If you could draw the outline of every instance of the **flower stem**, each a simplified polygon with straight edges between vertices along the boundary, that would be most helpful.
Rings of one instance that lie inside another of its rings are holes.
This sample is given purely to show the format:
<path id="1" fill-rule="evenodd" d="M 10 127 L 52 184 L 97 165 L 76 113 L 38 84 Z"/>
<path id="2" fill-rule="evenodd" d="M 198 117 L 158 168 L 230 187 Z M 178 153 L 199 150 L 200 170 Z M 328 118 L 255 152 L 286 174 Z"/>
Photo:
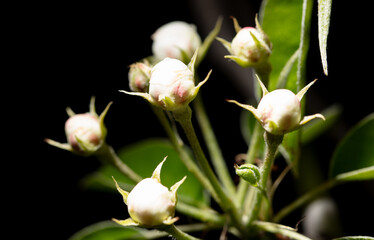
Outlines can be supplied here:
<path id="1" fill-rule="evenodd" d="M 257 155 L 259 151 L 260 143 L 263 130 L 262 126 L 258 123 L 256 123 L 253 132 L 248 150 L 246 159 L 246 163 L 250 163 L 253 164 Z M 249 183 L 243 180 L 241 180 L 238 187 L 237 196 L 237 201 L 239 206 L 242 206 L 244 202 L 245 197 L 247 194 L 249 187 Z"/>
<path id="2" fill-rule="evenodd" d="M 204 187 L 206 189 L 209 191 L 214 199 L 217 199 L 218 197 L 213 188 L 211 184 L 207 178 L 198 167 L 195 162 L 191 159 L 190 155 L 186 152 L 179 138 L 173 130 L 166 116 L 164 111 L 160 108 L 151 105 L 152 110 L 158 118 L 160 122 L 169 138 L 174 148 L 177 152 L 181 160 L 189 171 L 193 174 Z"/>
<path id="3" fill-rule="evenodd" d="M 274 160 L 278 146 L 280 145 L 283 139 L 283 135 L 274 135 L 269 133 L 265 131 L 264 136 L 266 147 L 265 152 L 265 156 L 264 161 L 260 169 L 260 179 L 259 184 L 262 189 L 267 193 L 267 183 L 270 173 Z M 261 191 L 257 191 L 255 195 L 254 201 L 250 213 L 248 220 L 248 226 L 252 225 L 253 221 L 257 219 L 260 211 L 263 194 Z"/>
<path id="4" fill-rule="evenodd" d="M 112 147 L 113 146 L 108 145 L 104 143 L 100 150 L 95 154 L 102 162 L 111 164 L 113 166 L 130 179 L 136 183 L 142 180 L 143 178 L 136 173 L 123 162 L 117 155 Z"/>
<path id="5" fill-rule="evenodd" d="M 291 239 L 300 240 L 311 240 L 311 239 L 297 232 L 296 231 L 296 230 L 286 226 L 274 223 L 268 222 L 259 221 L 255 221 L 254 223 L 253 221 L 253 226 L 260 229 L 271 233 L 278 234 L 285 236 Z"/>
<path id="6" fill-rule="evenodd" d="M 236 208 L 235 207 L 233 202 L 224 191 L 214 173 L 208 162 L 197 138 L 191 119 L 192 113 L 191 109 L 187 106 L 186 108 L 182 110 L 177 112 L 173 112 L 175 119 L 179 122 L 183 129 L 194 153 L 196 158 L 205 174 L 209 180 L 218 198 L 216 200 L 219 205 L 225 212 L 230 214 L 231 220 L 235 226 L 242 230 L 242 225 Z"/>
<path id="7" fill-rule="evenodd" d="M 196 238 L 184 232 L 179 229 L 173 224 L 171 225 L 165 225 L 158 227 L 158 229 L 166 232 L 173 236 L 175 239 L 180 240 L 197 240 L 200 238 Z"/>
<path id="8" fill-rule="evenodd" d="M 212 159 L 212 163 L 215 170 L 218 176 L 222 183 L 228 191 L 230 195 L 235 195 L 235 186 L 229 172 L 224 159 L 220 148 L 206 112 L 202 100 L 200 93 L 196 97 L 193 102 L 196 117 L 200 126 L 200 128 L 203 134 L 204 139 L 210 155 Z"/>

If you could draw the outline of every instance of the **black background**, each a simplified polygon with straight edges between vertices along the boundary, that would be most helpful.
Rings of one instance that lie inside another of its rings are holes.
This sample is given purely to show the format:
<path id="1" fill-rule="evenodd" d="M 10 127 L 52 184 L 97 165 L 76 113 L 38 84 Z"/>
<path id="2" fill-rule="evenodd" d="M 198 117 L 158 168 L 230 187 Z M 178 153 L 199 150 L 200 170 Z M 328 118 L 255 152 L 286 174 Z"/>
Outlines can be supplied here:
<path id="1" fill-rule="evenodd" d="M 4 184 L 12 211 L 8 222 L 17 229 L 13 231 L 14 240 L 24 234 L 42 239 L 66 239 L 78 230 L 90 224 L 115 217 L 124 218 L 126 211 L 120 196 L 99 192 L 86 191 L 80 187 L 79 180 L 100 165 L 94 157 L 82 158 L 44 144 L 43 138 L 65 142 L 64 125 L 67 118 L 65 107 L 70 106 L 76 113 L 87 112 L 90 97 L 94 95 L 98 112 L 102 111 L 108 102 L 114 102 L 106 118 L 108 133 L 107 142 L 116 149 L 145 138 L 166 136 L 144 100 L 119 93 L 120 89 L 128 89 L 127 66 L 136 61 L 151 54 L 151 34 L 161 25 L 171 21 L 178 20 L 194 23 L 203 39 L 214 25 L 218 15 L 223 16 L 226 31 L 219 36 L 229 39 L 235 34 L 229 16 L 236 16 L 242 26 L 251 25 L 260 3 L 259 1 L 205 1 L 199 5 L 194 1 L 127 1 L 119 4 L 99 3 L 38 3 L 9 6 L 6 19 L 7 60 L 5 66 L 11 72 L 4 80 L 2 95 L 6 133 L 3 160 L 9 165 L 4 165 Z M 373 111 L 371 66 L 370 20 L 368 15 L 361 12 L 365 7 L 349 4 L 344 1 L 334 1 L 328 46 L 329 77 L 324 76 L 319 58 L 316 24 L 318 15 L 314 10 L 311 34 L 311 47 L 308 60 L 308 81 L 318 77 L 318 82 L 308 93 L 307 113 L 319 112 L 334 103 L 339 103 L 343 108 L 342 116 L 333 128 L 312 143 L 311 149 L 318 157 L 322 176 L 327 177 L 328 162 L 335 146 L 351 126 Z M 211 51 L 199 70 L 203 76 L 212 68 L 214 73 L 202 91 L 209 115 L 229 166 L 232 166 L 236 154 L 246 152 L 246 146 L 239 132 L 239 109 L 225 102 L 225 99 L 236 99 L 241 102 L 251 99 L 249 83 L 240 82 L 239 77 L 248 72 L 223 59 L 225 51 L 217 42 L 212 45 L 221 55 L 219 60 Z M 330 191 L 341 211 L 341 219 L 346 235 L 374 235 L 371 223 L 366 216 L 373 216 L 373 181 L 361 183 L 349 183 Z M 301 216 L 285 219 L 286 224 L 294 226 Z M 275 195 L 281 199 L 276 207 L 284 206 L 290 199 Z"/>

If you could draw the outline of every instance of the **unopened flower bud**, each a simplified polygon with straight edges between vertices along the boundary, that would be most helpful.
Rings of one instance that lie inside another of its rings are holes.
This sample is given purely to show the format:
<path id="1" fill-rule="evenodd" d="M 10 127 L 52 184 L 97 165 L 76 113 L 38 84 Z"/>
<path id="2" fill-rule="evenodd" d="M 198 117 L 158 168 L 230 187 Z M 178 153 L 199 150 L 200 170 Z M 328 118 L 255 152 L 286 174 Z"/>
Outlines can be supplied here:
<path id="1" fill-rule="evenodd" d="M 152 71 L 149 92 L 150 96 L 159 104 L 163 107 L 171 109 L 176 108 L 180 106 L 188 103 L 194 98 L 195 94 L 194 74 L 191 71 L 184 63 L 176 59 L 167 58 L 155 65 Z"/>
<path id="2" fill-rule="evenodd" d="M 299 128 L 314 118 L 320 118 L 324 120 L 323 114 L 316 114 L 309 116 L 305 116 L 301 121 L 301 112 L 300 101 L 309 88 L 316 80 L 312 82 L 302 89 L 299 93 L 295 94 L 289 90 L 285 89 L 281 89 L 275 90 L 269 93 L 261 81 L 258 79 L 260 85 L 263 91 L 263 97 L 258 105 L 257 109 L 250 105 L 241 104 L 232 100 L 228 102 L 232 102 L 244 108 L 252 113 L 261 124 L 266 131 L 274 135 L 283 135 Z"/>
<path id="3" fill-rule="evenodd" d="M 246 27 L 241 29 L 233 39 L 231 45 L 232 54 L 237 57 L 244 60 L 239 64 L 245 67 L 249 66 L 253 66 L 259 63 L 263 62 L 267 60 L 271 53 L 271 49 L 265 41 L 266 35 L 265 36 L 255 28 L 251 27 Z"/>
<path id="4" fill-rule="evenodd" d="M 301 110 L 300 101 L 294 93 L 289 90 L 285 89 L 281 89 L 270 92 L 263 97 L 260 102 L 257 109 L 259 116 L 261 116 L 261 121 L 263 126 L 265 130 L 273 134 L 283 134 L 290 131 L 294 129 L 298 126 L 301 118 Z"/>
<path id="5" fill-rule="evenodd" d="M 122 220 L 112 219 L 116 222 L 125 226 L 133 225 L 150 227 L 165 224 L 170 225 L 179 219 L 174 217 L 177 200 L 176 192 L 179 187 L 184 181 L 186 177 L 185 177 L 174 185 L 169 189 L 161 184 L 160 175 L 161 168 L 166 158 L 165 158 L 156 168 L 151 178 L 144 179 L 135 186 L 130 193 L 127 192 L 121 189 L 115 181 L 118 190 L 121 194 L 128 207 L 128 211 L 131 218 L 130 219 Z"/>
<path id="6" fill-rule="evenodd" d="M 207 77 L 196 86 L 194 82 L 194 66 L 197 55 L 197 50 L 189 63 L 190 64 L 186 65 L 178 59 L 166 58 L 158 63 L 152 68 L 149 86 L 149 93 L 132 92 L 122 91 L 128 94 L 133 95 L 140 96 L 144 98 L 154 105 L 158 106 L 168 111 L 177 111 L 186 107 L 196 96 L 200 88 L 209 78 L 211 71 L 208 73 Z"/>
<path id="7" fill-rule="evenodd" d="M 106 128 L 104 124 L 104 119 L 109 108 L 112 103 L 109 103 L 99 117 L 95 111 L 94 100 L 92 97 L 90 105 L 90 112 L 81 114 L 76 114 L 69 108 L 67 108 L 67 112 L 70 117 L 65 123 L 65 132 L 67 140 L 67 143 L 60 143 L 50 139 L 44 140 L 49 144 L 62 149 L 67 150 L 80 155 L 88 156 L 96 152 L 104 143 L 107 132 Z"/>
<path id="8" fill-rule="evenodd" d="M 128 74 L 129 82 L 129 86 L 132 91 L 137 92 L 146 92 L 148 91 L 150 76 L 151 70 L 151 66 L 149 66 L 148 62 L 138 62 L 131 65 L 130 64 L 130 69 Z"/>
<path id="9" fill-rule="evenodd" d="M 253 186 L 257 187 L 260 180 L 260 173 L 258 167 L 252 164 L 243 164 L 239 166 L 235 164 L 235 168 L 236 174 L 249 183 Z"/>
<path id="10" fill-rule="evenodd" d="M 152 36 L 153 41 L 152 50 L 153 54 L 156 59 L 161 60 L 167 57 L 171 58 L 175 58 L 180 60 L 186 63 L 189 61 L 196 50 L 201 44 L 201 40 L 200 37 L 196 31 L 196 27 L 192 24 L 190 24 L 180 21 L 175 21 L 164 25 L 159 28 Z"/>
<path id="11" fill-rule="evenodd" d="M 103 141 L 103 133 L 100 124 L 99 118 L 96 116 L 89 113 L 82 114 L 77 114 L 71 117 L 66 121 L 65 126 L 65 131 L 68 142 L 74 151 L 78 153 L 89 152 L 93 152 L 100 147 Z"/>
<path id="12" fill-rule="evenodd" d="M 231 43 L 221 38 L 216 38 L 227 48 L 231 55 L 224 56 L 233 60 L 241 66 L 244 67 L 258 67 L 262 65 L 267 62 L 270 55 L 272 46 L 270 41 L 267 35 L 263 31 L 256 18 L 256 28 L 252 27 L 247 27 L 241 28 L 238 24 L 237 20 L 233 17 L 235 28 L 237 32 Z"/>

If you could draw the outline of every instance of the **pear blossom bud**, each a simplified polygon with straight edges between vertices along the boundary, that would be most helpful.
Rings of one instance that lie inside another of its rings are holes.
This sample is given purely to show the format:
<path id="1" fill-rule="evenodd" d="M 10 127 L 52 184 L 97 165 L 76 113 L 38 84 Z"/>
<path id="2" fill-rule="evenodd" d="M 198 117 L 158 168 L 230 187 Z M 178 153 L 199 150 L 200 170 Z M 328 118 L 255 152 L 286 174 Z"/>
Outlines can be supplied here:
<path id="1" fill-rule="evenodd" d="M 178 111 L 186 108 L 189 103 L 195 98 L 200 88 L 209 78 L 212 71 L 208 73 L 205 79 L 201 81 L 195 87 L 194 78 L 194 72 L 195 64 L 198 52 L 196 50 L 188 65 L 186 65 L 181 61 L 177 59 L 167 58 L 164 59 L 158 63 L 152 68 L 149 84 L 149 89 L 148 93 L 140 92 L 130 92 L 122 90 L 119 91 L 131 95 L 133 95 L 142 97 L 152 104 L 168 111 Z"/>
<path id="2" fill-rule="evenodd" d="M 271 53 L 271 50 L 269 45 L 267 36 L 263 33 L 252 27 L 244 27 L 239 31 L 233 39 L 231 45 L 232 54 L 235 56 L 245 60 L 245 65 L 252 66 L 265 61 L 268 59 Z"/>
<path id="3" fill-rule="evenodd" d="M 103 141 L 103 134 L 99 118 L 91 113 L 86 113 L 82 114 L 77 114 L 71 117 L 66 121 L 65 126 L 65 131 L 67 138 L 68 142 L 72 148 L 76 153 L 93 152 L 100 147 Z"/>
<path id="4" fill-rule="evenodd" d="M 270 66 L 268 60 L 268 59 L 271 54 L 272 45 L 268 37 L 264 32 L 261 27 L 256 17 L 255 20 L 256 24 L 256 28 L 250 27 L 246 27 L 242 28 L 240 27 L 236 18 L 233 18 L 234 24 L 235 29 L 237 33 L 231 42 L 229 42 L 221 38 L 217 38 L 230 53 L 232 55 L 227 55 L 224 57 L 233 60 L 242 67 L 254 67 L 258 71 L 269 71 Z"/>
<path id="5" fill-rule="evenodd" d="M 310 116 L 305 116 L 301 120 L 301 106 L 300 102 L 307 90 L 315 83 L 316 79 L 302 89 L 296 94 L 287 89 L 279 89 L 269 92 L 258 77 L 257 78 L 263 92 L 263 97 L 258 105 L 257 109 L 250 105 L 242 104 L 234 100 L 228 100 L 228 102 L 232 102 L 245 109 L 251 112 L 267 132 L 274 135 L 283 135 L 289 132 L 296 130 L 310 121 L 316 118 L 320 118 L 325 121 L 324 116 L 318 113 Z"/>
<path id="6" fill-rule="evenodd" d="M 92 97 L 90 103 L 90 110 L 88 113 L 76 114 L 69 108 L 66 109 L 69 116 L 69 118 L 65 123 L 65 132 L 67 139 L 67 143 L 62 143 L 46 138 L 45 141 L 49 144 L 58 148 L 72 152 L 84 156 L 88 156 L 96 152 L 104 143 L 107 132 L 106 128 L 104 124 L 104 119 L 112 103 L 111 101 L 102 113 L 98 116 L 95 109 L 95 99 L 96 98 Z"/>
<path id="7" fill-rule="evenodd" d="M 131 65 L 130 68 L 128 75 L 130 89 L 135 92 L 147 92 L 148 90 L 149 82 L 150 78 L 151 68 L 147 63 L 138 62 Z"/>
<path id="8" fill-rule="evenodd" d="M 277 135 L 286 133 L 296 128 L 299 124 L 301 117 L 301 110 L 300 101 L 294 93 L 289 90 L 285 89 L 280 89 L 271 92 L 265 95 L 261 100 L 258 106 L 257 110 L 261 120 L 263 124 L 264 129 L 269 132 Z"/>
<path id="9" fill-rule="evenodd" d="M 197 32 L 196 33 L 196 28 L 193 24 L 189 24 L 181 21 L 175 21 L 166 24 L 160 27 L 152 36 L 153 42 L 152 46 L 152 50 L 153 54 L 156 59 L 161 60 L 167 57 L 171 58 L 175 58 L 187 63 L 191 58 L 196 49 L 201 45 L 201 39 Z"/>
<path id="10" fill-rule="evenodd" d="M 154 66 L 152 70 L 149 89 L 149 93 L 153 100 L 163 107 L 164 107 L 168 110 L 174 110 L 188 103 L 194 99 L 196 90 L 195 89 L 194 79 L 194 75 L 192 71 L 182 62 L 176 59 L 166 58 Z"/>
<path id="11" fill-rule="evenodd" d="M 174 194 L 171 192 L 164 186 L 156 180 L 152 178 L 147 178 L 138 183 L 129 194 L 127 199 L 128 211 L 131 218 L 136 222 L 149 226 L 153 226 L 162 224 L 167 218 L 174 215 L 176 205 L 175 198 Z"/>
<path id="12" fill-rule="evenodd" d="M 151 177 L 141 180 L 129 193 L 120 188 L 118 184 L 114 179 L 117 189 L 121 194 L 125 203 L 128 207 L 130 218 L 123 220 L 112 219 L 116 222 L 124 226 L 141 226 L 148 227 L 160 225 L 171 225 L 179 219 L 174 216 L 177 200 L 177 190 L 185 180 L 186 176 L 176 183 L 169 189 L 161 184 L 160 174 L 162 166 L 166 159 L 166 156 L 163 161 L 156 167 Z"/>

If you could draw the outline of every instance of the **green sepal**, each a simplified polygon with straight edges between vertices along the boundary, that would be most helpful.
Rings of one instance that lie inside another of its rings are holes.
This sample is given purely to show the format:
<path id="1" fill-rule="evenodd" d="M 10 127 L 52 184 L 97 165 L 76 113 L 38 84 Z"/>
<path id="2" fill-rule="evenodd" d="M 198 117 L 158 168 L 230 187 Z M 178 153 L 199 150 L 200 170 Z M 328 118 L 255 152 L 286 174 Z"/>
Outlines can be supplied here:
<path id="1" fill-rule="evenodd" d="M 139 226 L 139 223 L 135 222 L 133 219 L 129 218 L 125 220 L 120 220 L 113 218 L 112 220 L 117 223 L 121 225 L 126 227 L 133 226 Z"/>
<path id="2" fill-rule="evenodd" d="M 251 67 L 254 65 L 246 59 L 244 58 L 232 55 L 227 55 L 223 57 L 229 59 L 230 59 L 235 61 L 238 65 L 244 68 Z"/>
<path id="3" fill-rule="evenodd" d="M 115 183 L 117 189 L 119 193 L 123 196 L 123 200 L 126 205 L 127 205 L 127 200 L 129 193 L 130 192 L 125 191 L 121 188 L 120 187 L 119 185 L 113 176 L 112 177 Z"/>
<path id="4" fill-rule="evenodd" d="M 219 37 L 216 37 L 216 41 L 217 39 L 229 52 L 230 53 L 232 52 L 231 47 L 231 43 L 224 39 Z"/>

